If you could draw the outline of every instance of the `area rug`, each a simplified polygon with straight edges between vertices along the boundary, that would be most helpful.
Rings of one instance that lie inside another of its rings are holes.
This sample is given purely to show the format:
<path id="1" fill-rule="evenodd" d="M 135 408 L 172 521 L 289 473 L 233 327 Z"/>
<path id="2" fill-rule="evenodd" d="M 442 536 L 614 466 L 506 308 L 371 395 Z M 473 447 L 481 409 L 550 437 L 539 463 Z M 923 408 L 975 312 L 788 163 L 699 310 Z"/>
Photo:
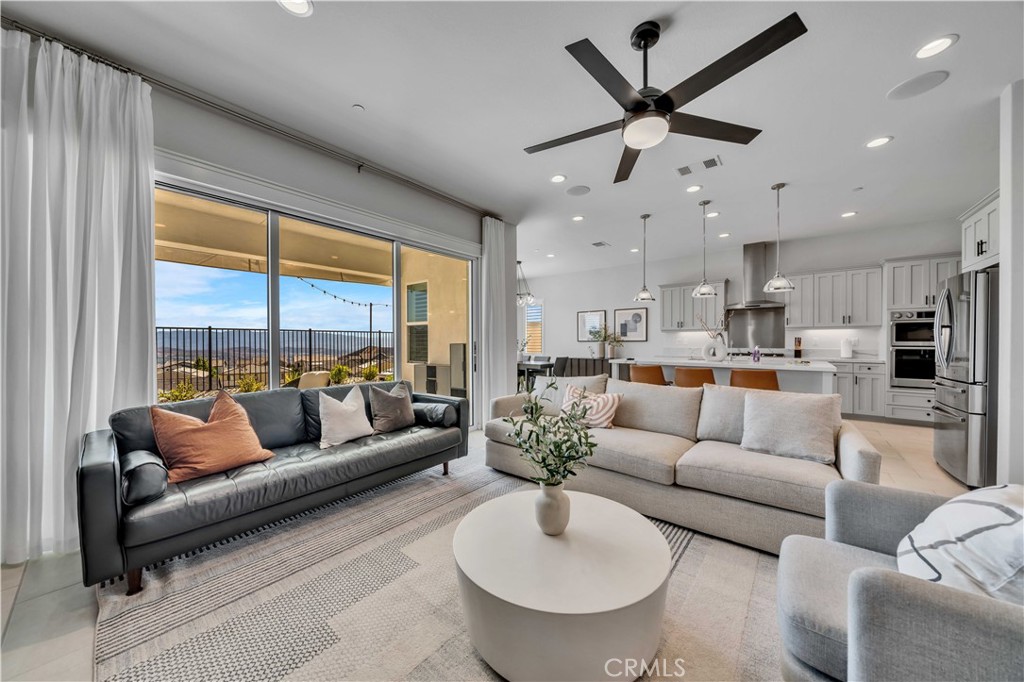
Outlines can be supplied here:
<path id="1" fill-rule="evenodd" d="M 126 598 L 123 581 L 98 588 L 95 679 L 125 681 L 214 680 L 500 680 L 476 654 L 468 638 L 460 606 L 451 543 L 457 523 L 476 506 L 498 496 L 526 489 L 532 484 L 485 467 L 477 455 L 452 463 L 451 475 L 443 478 L 438 467 L 146 570 L 144 593 Z M 779 642 L 775 622 L 775 557 L 654 520 L 673 550 L 674 566 L 669 588 L 660 658 L 674 663 L 665 669 L 678 676 L 677 658 L 689 680 L 777 679 Z"/>

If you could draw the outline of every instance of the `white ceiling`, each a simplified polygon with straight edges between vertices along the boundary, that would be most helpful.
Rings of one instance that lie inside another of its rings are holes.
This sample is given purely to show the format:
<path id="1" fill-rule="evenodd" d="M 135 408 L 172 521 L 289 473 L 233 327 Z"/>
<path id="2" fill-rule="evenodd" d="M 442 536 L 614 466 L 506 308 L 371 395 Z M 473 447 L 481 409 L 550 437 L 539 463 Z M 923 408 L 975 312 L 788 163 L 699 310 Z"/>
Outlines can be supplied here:
<path id="1" fill-rule="evenodd" d="M 774 182 L 791 183 L 782 195 L 784 239 L 918 223 L 947 223 L 998 184 L 998 96 L 1005 85 L 1024 76 L 1024 2 L 693 2 L 689 3 L 585 2 L 317 2 L 310 19 L 292 18 L 272 2 L 4 2 L 3 14 L 149 73 L 179 82 L 316 137 L 499 214 L 519 226 L 519 250 L 529 277 L 638 261 L 640 213 L 650 212 L 650 259 L 675 257 L 699 248 L 699 199 L 709 198 L 722 216 L 709 221 L 709 232 L 732 232 L 730 240 L 711 239 L 713 248 L 774 237 Z M 628 183 L 611 184 L 622 145 L 617 132 L 528 156 L 523 147 L 615 119 L 622 111 L 562 47 L 587 36 L 634 85 L 641 78 L 641 57 L 628 44 L 630 30 L 644 19 L 663 23 L 662 39 L 650 54 L 650 84 L 667 89 L 795 10 L 801 15 L 809 33 L 686 106 L 684 111 L 764 129 L 747 147 L 674 135 L 642 155 Z M 946 84 L 913 100 L 887 101 L 885 92 L 906 79 L 938 68 L 952 72 Z M 949 32 L 961 35 L 958 44 L 933 59 L 915 59 L 916 48 Z M 674 168 L 718 154 L 725 165 L 683 180 Z M 895 142 L 871 151 L 863 143 L 881 135 L 895 135 Z M 576 183 L 591 186 L 591 194 L 571 198 L 564 191 Z M 693 195 L 682 190 L 696 181 L 706 188 Z M 558 186 L 547 179 L 560 172 L 570 179 Z M 609 241 L 613 248 L 593 249 L 590 242 Z M 840 219 L 843 211 L 859 211 L 853 219 Z"/>

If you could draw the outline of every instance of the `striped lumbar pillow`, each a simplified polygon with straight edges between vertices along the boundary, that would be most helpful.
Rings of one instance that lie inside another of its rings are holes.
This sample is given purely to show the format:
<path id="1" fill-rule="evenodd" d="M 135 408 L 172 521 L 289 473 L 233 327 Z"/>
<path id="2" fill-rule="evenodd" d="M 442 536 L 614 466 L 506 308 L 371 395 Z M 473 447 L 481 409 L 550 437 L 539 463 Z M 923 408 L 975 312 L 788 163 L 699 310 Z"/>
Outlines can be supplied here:
<path id="1" fill-rule="evenodd" d="M 612 423 L 617 409 L 622 398 L 622 394 L 614 393 L 587 393 L 582 389 L 572 385 L 567 385 L 564 397 L 562 408 L 563 413 L 575 403 L 588 408 L 586 415 L 583 421 L 584 425 L 590 428 L 612 428 Z"/>
<path id="2" fill-rule="evenodd" d="M 899 572 L 952 587 L 1017 603 L 1024 601 L 1024 488 L 1020 485 L 1004 485 L 974 490 L 952 499 L 937 508 L 898 544 L 897 563 Z"/>

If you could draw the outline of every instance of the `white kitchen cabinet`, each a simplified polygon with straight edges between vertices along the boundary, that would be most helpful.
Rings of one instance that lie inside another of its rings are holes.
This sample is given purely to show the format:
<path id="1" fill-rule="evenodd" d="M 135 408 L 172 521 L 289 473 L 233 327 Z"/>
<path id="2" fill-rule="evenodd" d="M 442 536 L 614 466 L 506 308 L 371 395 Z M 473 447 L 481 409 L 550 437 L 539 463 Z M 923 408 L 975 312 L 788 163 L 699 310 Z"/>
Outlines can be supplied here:
<path id="1" fill-rule="evenodd" d="M 872 416 L 882 416 L 885 410 L 886 375 L 880 374 L 854 373 L 854 379 L 853 396 L 854 414 Z"/>
<path id="2" fill-rule="evenodd" d="M 886 403 L 884 416 L 888 418 L 933 423 L 932 411 L 934 396 L 934 391 L 917 389 L 891 389 L 886 392 Z"/>
<path id="3" fill-rule="evenodd" d="M 964 271 L 980 269 L 999 263 L 999 194 L 998 190 L 988 196 L 960 217 L 962 228 L 962 266 Z"/>
<path id="4" fill-rule="evenodd" d="M 726 299 L 726 281 L 711 283 L 718 292 L 718 296 L 704 299 L 691 297 L 696 285 L 672 285 L 660 287 L 661 309 L 661 331 L 702 331 L 701 318 L 710 326 L 716 325 L 724 308 Z"/>
<path id="5" fill-rule="evenodd" d="M 931 304 L 931 297 L 934 292 L 930 277 L 930 259 L 925 259 L 910 260 L 889 262 L 885 264 L 885 275 L 887 286 L 886 308 L 894 310 L 901 309 L 928 308 Z"/>
<path id="6" fill-rule="evenodd" d="M 679 295 L 679 287 L 660 287 L 661 320 L 661 331 L 675 331 L 678 327 L 679 317 L 677 307 L 677 299 Z"/>
<path id="7" fill-rule="evenodd" d="M 845 270 L 840 272 L 818 273 L 814 274 L 814 327 L 836 327 L 845 325 L 847 288 L 847 279 Z"/>
<path id="8" fill-rule="evenodd" d="M 882 322 L 882 272 L 880 268 L 863 268 L 854 270 L 819 273 L 814 274 L 814 327 L 880 326 Z"/>
<path id="9" fill-rule="evenodd" d="M 847 372 L 837 372 L 835 375 L 836 383 L 835 392 L 841 396 L 841 412 L 844 414 L 852 414 L 854 410 L 854 401 L 853 384 L 854 374 Z"/>
<path id="10" fill-rule="evenodd" d="M 814 286 L 815 276 L 810 274 L 790 276 L 796 288 L 794 291 L 785 293 L 784 298 L 786 309 L 786 319 L 785 323 L 788 328 L 808 328 L 814 326 Z"/>
<path id="11" fill-rule="evenodd" d="M 937 302 L 938 295 L 944 287 L 946 279 L 961 274 L 961 258 L 954 256 L 942 258 L 934 258 L 929 261 L 930 282 L 932 288 L 931 301 L 933 307 Z"/>

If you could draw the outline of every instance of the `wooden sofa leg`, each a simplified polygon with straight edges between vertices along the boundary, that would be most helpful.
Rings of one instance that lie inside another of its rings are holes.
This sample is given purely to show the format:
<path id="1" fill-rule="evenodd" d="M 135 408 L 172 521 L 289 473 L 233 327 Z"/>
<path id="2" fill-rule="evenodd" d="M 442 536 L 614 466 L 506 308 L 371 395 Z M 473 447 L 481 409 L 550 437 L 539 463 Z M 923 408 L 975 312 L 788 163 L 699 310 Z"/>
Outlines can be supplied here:
<path id="1" fill-rule="evenodd" d="M 445 476 L 449 475 L 449 463 L 444 461 L 443 466 L 443 475 L 446 475 Z"/>
<path id="2" fill-rule="evenodd" d="M 127 573 L 128 590 L 126 594 L 127 596 L 131 596 L 137 594 L 142 591 L 142 568 L 137 568 L 135 569 L 130 569 Z"/>

